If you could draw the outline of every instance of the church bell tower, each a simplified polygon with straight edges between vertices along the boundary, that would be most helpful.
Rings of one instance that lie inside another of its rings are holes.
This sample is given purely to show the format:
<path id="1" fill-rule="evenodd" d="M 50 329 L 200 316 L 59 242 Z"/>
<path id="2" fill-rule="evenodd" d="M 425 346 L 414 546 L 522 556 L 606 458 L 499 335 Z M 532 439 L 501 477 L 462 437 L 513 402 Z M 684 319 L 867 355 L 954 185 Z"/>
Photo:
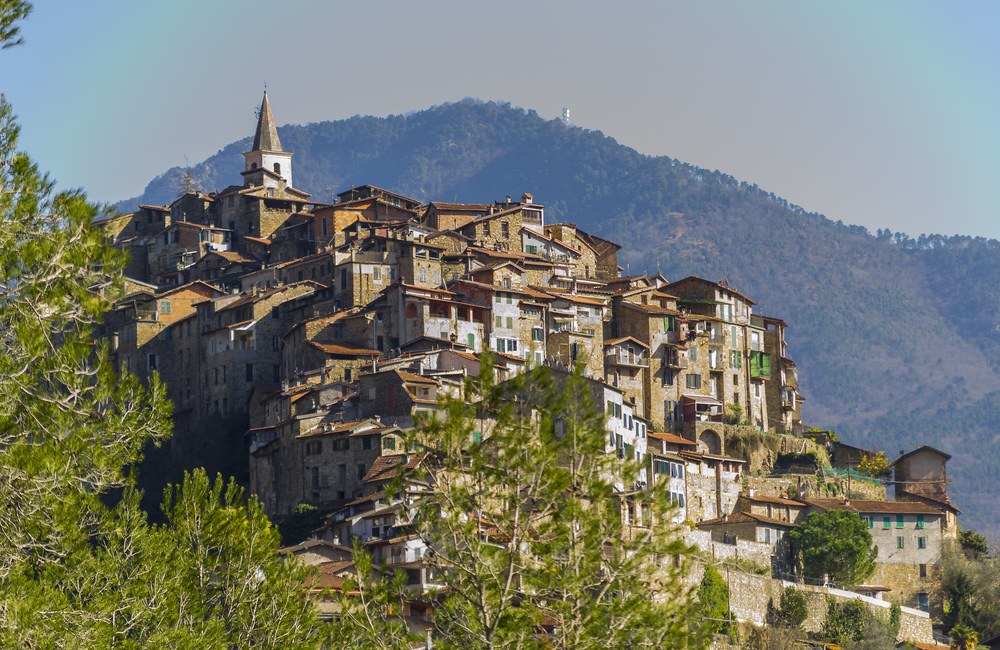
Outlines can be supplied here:
<path id="1" fill-rule="evenodd" d="M 243 154 L 245 159 L 244 181 L 246 186 L 261 186 L 280 189 L 293 186 L 291 164 L 292 153 L 283 151 L 277 132 L 266 91 L 265 91 L 259 112 L 258 122 L 253 143 L 252 150 Z"/>

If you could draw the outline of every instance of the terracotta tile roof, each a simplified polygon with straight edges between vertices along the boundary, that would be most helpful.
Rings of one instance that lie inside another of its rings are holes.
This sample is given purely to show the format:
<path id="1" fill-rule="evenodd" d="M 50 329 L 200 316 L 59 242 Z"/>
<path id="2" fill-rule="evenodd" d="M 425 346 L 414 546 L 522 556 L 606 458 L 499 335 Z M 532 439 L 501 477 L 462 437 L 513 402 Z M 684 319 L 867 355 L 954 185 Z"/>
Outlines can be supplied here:
<path id="1" fill-rule="evenodd" d="M 946 460 L 950 460 L 952 457 L 951 455 L 932 447 L 928 445 L 924 445 L 907 453 L 903 454 L 893 461 L 893 465 L 914 454 L 925 451 L 934 453 L 941 456 Z"/>
<path id="2" fill-rule="evenodd" d="M 767 495 L 758 495 L 750 496 L 746 494 L 739 495 L 753 502 L 774 504 L 786 506 L 799 507 L 805 507 L 803 502 L 783 497 Z"/>
<path id="3" fill-rule="evenodd" d="M 738 523 L 745 523 L 753 521 L 746 513 L 743 512 L 733 513 L 733 514 L 702 521 L 696 524 L 697 527 L 729 524 Z"/>
<path id="4" fill-rule="evenodd" d="M 821 499 L 802 498 L 803 503 L 826 510 L 846 510 L 861 513 L 874 513 L 923 514 L 942 515 L 941 510 L 922 503 L 912 502 L 900 502 L 856 500 Z"/>
<path id="5" fill-rule="evenodd" d="M 746 516 L 753 520 L 763 524 L 791 528 L 795 527 L 794 523 L 787 521 L 772 518 L 747 512 Z"/>
<path id="6" fill-rule="evenodd" d="M 346 579 L 338 574 L 345 572 L 351 569 L 354 565 L 354 561 L 343 561 L 341 562 L 328 562 L 317 565 L 316 572 L 310 575 L 307 579 L 307 587 L 311 590 L 321 590 L 325 589 L 336 590 L 342 589 Z"/>
<path id="7" fill-rule="evenodd" d="M 381 351 L 352 346 L 347 344 L 329 343 L 314 341 L 309 341 L 310 345 L 322 351 L 327 354 L 345 356 L 372 356 L 377 357 L 381 355 Z"/>
<path id="8" fill-rule="evenodd" d="M 604 342 L 605 347 L 616 345 L 623 342 L 627 341 L 631 341 L 649 350 L 649 345 L 646 344 L 632 336 L 627 336 L 625 337 L 617 338 L 608 340 Z"/>
<path id="9" fill-rule="evenodd" d="M 240 253 L 232 251 L 210 251 L 209 255 L 213 253 L 233 263 L 250 263 L 255 261 L 255 260 L 242 256 Z"/>
<path id="10" fill-rule="evenodd" d="M 421 375 L 401 370 L 396 370 L 397 375 L 406 382 L 413 383 L 420 383 L 437 385 L 440 383 L 435 380 Z"/>
<path id="11" fill-rule="evenodd" d="M 250 236 L 244 235 L 243 239 L 256 243 L 267 245 L 269 245 L 273 242 L 269 239 Z"/>
<path id="12" fill-rule="evenodd" d="M 740 292 L 719 282 L 714 282 L 695 276 L 689 276 L 681 280 L 671 283 L 668 288 L 672 288 L 689 282 L 708 284 L 738 297 L 753 306 L 758 303 Z"/>
<path id="13" fill-rule="evenodd" d="M 697 443 L 681 436 L 672 433 L 648 431 L 647 436 L 651 438 L 664 441 L 673 444 L 689 446 L 696 446 Z"/>
<path id="14" fill-rule="evenodd" d="M 418 464 L 417 458 L 401 455 L 387 455 L 379 456 L 365 475 L 362 480 L 365 483 L 370 483 L 390 480 L 396 476 L 399 471 L 400 467 L 407 469 L 414 469 Z"/>
<path id="15" fill-rule="evenodd" d="M 352 554 L 352 549 L 348 547 L 339 545 L 326 540 L 316 539 L 309 539 L 298 544 L 281 548 L 277 551 L 279 555 L 286 555 L 290 553 L 295 553 L 299 551 L 307 550 L 318 547 L 329 548 L 342 551 L 348 554 Z"/>
<path id="16" fill-rule="evenodd" d="M 716 461 L 733 462 L 743 464 L 748 463 L 745 460 L 721 455 L 696 452 L 681 451 L 680 454 L 687 459 L 691 460 L 700 461 L 704 459 Z"/>
<path id="17" fill-rule="evenodd" d="M 626 301 L 622 301 L 622 306 L 641 311 L 653 315 L 678 315 L 681 313 L 677 310 L 663 307 L 657 305 L 643 304 Z"/>
<path id="18" fill-rule="evenodd" d="M 786 528 L 794 528 L 795 524 L 790 522 L 770 518 L 746 512 L 738 512 L 726 516 L 703 521 L 696 524 L 696 527 L 733 524 L 738 523 L 747 523 L 752 522 L 761 524 Z"/>
<path id="19" fill-rule="evenodd" d="M 382 490 L 366 496 L 360 497 L 354 500 L 347 503 L 346 506 L 350 506 L 359 505 L 370 501 L 374 501 L 385 496 L 386 494 L 385 490 Z"/>
<path id="20" fill-rule="evenodd" d="M 467 203 L 456 203 L 430 202 L 429 206 L 432 206 L 439 210 L 454 211 L 481 211 L 488 212 L 492 206 L 489 204 Z"/>

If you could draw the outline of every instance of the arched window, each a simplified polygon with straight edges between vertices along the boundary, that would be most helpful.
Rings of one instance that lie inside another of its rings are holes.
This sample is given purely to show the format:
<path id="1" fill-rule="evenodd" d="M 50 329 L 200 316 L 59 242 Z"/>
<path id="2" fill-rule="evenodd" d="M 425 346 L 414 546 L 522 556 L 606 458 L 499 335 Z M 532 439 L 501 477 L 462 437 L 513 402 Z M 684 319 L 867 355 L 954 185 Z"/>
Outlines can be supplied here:
<path id="1" fill-rule="evenodd" d="M 257 163 L 251 163 L 251 170 L 253 170 L 257 168 Z"/>
<path id="2" fill-rule="evenodd" d="M 273 166 L 274 171 L 277 175 L 281 173 L 280 164 L 276 162 L 275 162 Z"/>

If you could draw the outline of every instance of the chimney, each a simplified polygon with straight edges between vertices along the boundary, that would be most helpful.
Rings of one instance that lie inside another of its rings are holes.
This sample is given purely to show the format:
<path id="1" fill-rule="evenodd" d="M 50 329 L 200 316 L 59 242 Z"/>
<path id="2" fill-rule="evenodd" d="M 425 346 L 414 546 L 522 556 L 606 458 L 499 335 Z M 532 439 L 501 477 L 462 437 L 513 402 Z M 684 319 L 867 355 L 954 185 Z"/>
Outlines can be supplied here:
<path id="1" fill-rule="evenodd" d="M 529 193 L 526 192 L 522 195 L 521 199 L 522 203 L 528 204 L 532 204 L 533 202 L 533 195 Z"/>

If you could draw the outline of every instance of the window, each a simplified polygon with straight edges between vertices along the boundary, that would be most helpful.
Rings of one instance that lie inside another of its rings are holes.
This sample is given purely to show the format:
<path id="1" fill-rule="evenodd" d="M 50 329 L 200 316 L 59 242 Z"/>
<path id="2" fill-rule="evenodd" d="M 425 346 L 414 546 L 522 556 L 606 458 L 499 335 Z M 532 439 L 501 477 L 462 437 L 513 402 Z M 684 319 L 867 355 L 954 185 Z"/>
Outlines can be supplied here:
<path id="1" fill-rule="evenodd" d="M 690 361 L 695 362 L 697 361 L 698 353 L 697 355 L 698 350 L 696 344 L 692 344 L 689 350 L 688 355 Z"/>
<path id="2" fill-rule="evenodd" d="M 280 313 L 279 306 L 274 306 L 271 311 L 271 318 L 275 320 L 279 319 L 280 315 Z"/>
<path id="3" fill-rule="evenodd" d="M 701 389 L 701 383 L 702 377 L 698 374 L 686 374 L 686 384 L 687 388 L 696 389 Z"/>
<path id="4" fill-rule="evenodd" d="M 275 173 L 280 175 L 280 164 L 276 162 L 275 162 L 273 166 L 273 169 Z"/>
<path id="5" fill-rule="evenodd" d="M 382 445 L 383 449 L 388 450 L 396 450 L 396 439 L 391 436 L 385 436 L 382 440 Z"/>
<path id="6" fill-rule="evenodd" d="M 495 325 L 494 323 L 495 328 L 501 328 L 502 326 L 502 317 L 498 315 L 496 316 L 495 317 Z"/>
<path id="7" fill-rule="evenodd" d="M 148 370 L 153 371 L 157 370 L 157 366 L 158 358 L 156 354 L 149 354 L 147 359 L 148 363 Z"/>
<path id="8" fill-rule="evenodd" d="M 501 233 L 504 238 L 509 237 L 510 233 L 509 224 L 506 220 L 501 223 Z"/>
<path id="9" fill-rule="evenodd" d="M 918 549 L 922 550 L 927 548 L 927 538 L 924 536 L 920 536 L 922 537 L 918 537 Z"/>
<path id="10" fill-rule="evenodd" d="M 506 326 L 509 330 L 513 328 L 513 322 L 512 317 L 508 316 L 506 319 Z"/>
<path id="11" fill-rule="evenodd" d="M 307 442 L 306 447 L 306 455 L 316 455 L 322 452 L 322 440 L 316 440 Z"/>
<path id="12" fill-rule="evenodd" d="M 672 400 L 666 400 L 664 404 L 664 414 L 665 420 L 670 421 L 676 421 L 677 417 L 677 402 Z"/>
<path id="13" fill-rule="evenodd" d="M 314 466 L 311 470 L 311 482 L 313 490 L 319 490 L 320 486 L 319 468 Z"/>
<path id="14" fill-rule="evenodd" d="M 917 516 L 916 527 L 918 529 L 924 529 L 925 525 L 924 515 L 922 514 L 918 514 Z"/>
<path id="15" fill-rule="evenodd" d="M 883 530 L 887 530 L 891 529 L 891 518 L 888 516 L 884 516 L 883 519 Z"/>
<path id="16" fill-rule="evenodd" d="M 357 465 L 357 476 L 358 480 L 362 480 L 366 473 L 366 466 L 363 462 Z"/>
<path id="17" fill-rule="evenodd" d="M 338 483 L 342 484 L 346 483 L 346 464 L 338 464 Z"/>
<path id="18" fill-rule="evenodd" d="M 498 291 L 495 295 L 495 302 L 497 303 L 501 303 L 502 301 L 502 293 Z"/>
<path id="19" fill-rule="evenodd" d="M 673 386 L 675 379 L 675 371 L 668 369 L 664 369 L 663 374 L 663 386 Z"/>
<path id="20" fill-rule="evenodd" d="M 362 439 L 362 450 L 370 450 L 372 447 L 372 436 L 363 436 Z"/>
<path id="21" fill-rule="evenodd" d="M 375 282 L 380 282 L 381 280 L 381 268 L 377 266 L 373 267 L 373 278 Z"/>
<path id="22" fill-rule="evenodd" d="M 159 309 L 160 313 L 165 314 L 171 314 L 171 310 L 172 304 L 168 301 L 161 301 L 159 304 Z"/>
<path id="23" fill-rule="evenodd" d="M 870 515 L 866 517 L 869 530 L 870 528 L 871 530 L 874 526 L 874 516 Z"/>
<path id="24" fill-rule="evenodd" d="M 904 527 L 904 515 L 902 514 L 897 514 L 896 517 L 896 529 L 900 529 Z"/>
<path id="25" fill-rule="evenodd" d="M 929 598 L 927 592 L 920 592 L 917 594 L 918 608 L 923 611 L 929 611 Z"/>
<path id="26" fill-rule="evenodd" d="M 544 329 L 540 327 L 533 327 L 531 333 L 532 341 L 544 341 Z"/>
<path id="27" fill-rule="evenodd" d="M 902 536 L 897 536 L 896 540 L 897 542 L 897 549 L 904 549 L 904 537 Z"/>
<path id="28" fill-rule="evenodd" d="M 922 578 L 926 578 L 927 576 L 927 565 L 925 564 L 919 564 L 919 577 Z"/>
<path id="29" fill-rule="evenodd" d="M 254 367 L 252 363 L 246 363 L 246 381 L 251 383 L 254 379 Z"/>
<path id="30" fill-rule="evenodd" d="M 346 289 L 347 285 L 347 268 L 342 268 L 340 272 L 340 281 L 341 289 Z"/>

